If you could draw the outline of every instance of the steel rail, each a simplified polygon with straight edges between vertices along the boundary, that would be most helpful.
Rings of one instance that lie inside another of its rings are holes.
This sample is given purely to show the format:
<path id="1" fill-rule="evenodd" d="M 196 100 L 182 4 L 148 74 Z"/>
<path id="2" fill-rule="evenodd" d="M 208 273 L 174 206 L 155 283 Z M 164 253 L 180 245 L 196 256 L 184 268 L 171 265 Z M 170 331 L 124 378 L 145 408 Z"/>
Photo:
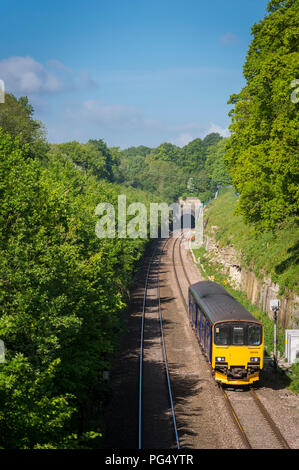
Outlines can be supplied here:
<path id="1" fill-rule="evenodd" d="M 159 277 L 160 270 L 161 256 L 163 252 L 168 241 L 168 239 L 162 249 L 162 253 L 160 254 L 158 268 L 158 299 L 159 311 L 160 325 L 162 344 L 163 353 L 165 366 L 165 369 L 170 400 L 174 427 L 177 449 L 180 449 L 180 445 L 179 440 L 174 408 L 173 397 L 170 380 L 168 364 L 166 350 L 164 334 L 163 327 L 163 322 L 161 305 L 160 286 L 160 275 Z"/>
<path id="2" fill-rule="evenodd" d="M 250 387 L 250 392 L 255 401 L 259 408 L 264 418 L 268 423 L 277 439 L 285 449 L 290 449 L 290 447 L 278 428 L 266 409 L 254 390 Z M 218 384 L 222 392 L 229 410 L 237 427 L 241 437 L 244 444 L 248 449 L 253 449 L 242 426 L 235 410 L 231 402 L 222 385 Z M 175 265 L 175 260 L 174 256 L 175 248 L 178 238 L 177 237 L 173 245 L 172 255 L 174 271 L 176 280 L 185 308 L 186 312 L 189 313 L 187 304 L 184 296 L 182 290 Z M 181 248 L 181 244 L 183 239 L 181 234 L 179 246 L 179 254 L 182 268 L 186 278 L 189 285 L 191 284 L 190 279 L 187 273 L 184 262 L 182 257 Z"/>
<path id="3" fill-rule="evenodd" d="M 159 255 L 157 279 L 158 302 L 160 327 L 163 355 L 169 396 L 172 414 L 176 443 L 178 450 L 180 447 L 178 433 L 175 415 L 174 404 L 170 378 L 167 358 L 165 341 L 163 329 L 163 323 L 160 293 L 160 278 L 159 274 L 160 272 L 161 258 L 165 248 L 169 240 L 169 237 L 164 243 L 164 244 Z M 143 300 L 142 315 L 142 319 L 140 341 L 139 377 L 139 434 L 138 438 L 139 442 L 139 449 L 142 449 L 142 394 L 143 372 L 143 355 L 144 350 L 143 346 L 144 340 L 144 326 L 145 322 L 146 300 L 148 285 L 148 281 L 151 267 L 156 254 L 157 249 L 155 249 L 148 265 L 146 276 Z"/>
<path id="4" fill-rule="evenodd" d="M 226 402 L 230 412 L 237 426 L 242 439 L 246 447 L 250 449 L 252 448 L 249 442 L 245 432 L 232 405 L 226 393 L 222 387 L 220 387 L 223 393 Z M 174 256 L 175 248 L 178 238 L 174 241 L 172 253 L 173 264 L 175 276 L 179 289 L 187 314 L 189 314 L 187 304 L 184 296 L 182 290 L 177 273 L 175 265 L 175 260 Z M 182 236 L 181 237 L 179 247 L 179 254 L 182 267 L 184 273 L 189 285 L 191 284 L 190 279 L 186 271 L 182 256 L 181 250 Z"/>
<path id="5" fill-rule="evenodd" d="M 272 431 L 277 439 L 280 443 L 285 449 L 290 449 L 290 447 L 272 418 L 267 410 L 256 393 L 253 389 L 254 388 L 250 388 L 250 392 L 252 397 L 253 397 L 263 416 L 267 422 L 270 426 Z"/>
<path id="6" fill-rule="evenodd" d="M 172 259 L 174 271 L 175 276 L 176 280 L 179 290 L 180 294 L 184 304 L 185 309 L 188 315 L 188 307 L 184 296 L 183 293 L 179 280 L 176 267 L 175 266 L 175 255 L 174 257 L 175 247 L 178 239 L 182 237 L 183 233 L 180 237 L 176 238 L 172 248 Z M 188 282 L 190 285 L 190 282 L 185 270 L 184 268 L 184 272 L 187 277 Z M 180 244 L 182 240 L 183 239 L 181 239 Z M 184 266 L 183 262 L 182 265 Z"/>
<path id="7" fill-rule="evenodd" d="M 278 428 L 268 412 L 254 390 L 250 387 L 250 393 L 255 402 L 267 423 L 268 423 L 272 431 L 276 438 L 282 446 L 282 447 L 286 449 L 290 449 L 290 447 Z M 231 401 L 222 386 L 221 384 L 220 387 L 226 400 L 226 402 L 233 417 L 237 425 L 244 443 L 247 448 L 252 449 L 253 448 L 249 441 L 245 432 L 239 420 L 231 402 Z"/>
<path id="8" fill-rule="evenodd" d="M 145 314 L 146 302 L 146 298 L 150 268 L 152 264 L 156 252 L 156 248 L 155 248 L 152 255 L 148 265 L 146 276 L 144 291 L 143 299 L 142 316 L 141 328 L 140 339 L 140 345 L 139 368 L 139 421 L 138 444 L 138 448 L 141 449 L 142 447 L 142 394 L 143 372 L 143 354 L 144 332 Z"/>
<path id="9" fill-rule="evenodd" d="M 182 256 L 181 249 L 181 244 L 183 240 L 183 237 L 181 237 L 179 245 L 179 254 L 182 267 L 186 278 L 189 286 L 190 284 L 191 286 L 191 282 L 187 272 L 185 266 Z"/>
<path id="10" fill-rule="evenodd" d="M 252 449 L 252 447 L 243 428 L 231 402 L 228 396 L 223 388 L 221 384 L 219 386 L 221 389 L 223 393 L 226 403 L 231 414 L 237 427 L 244 444 L 248 449 Z"/>

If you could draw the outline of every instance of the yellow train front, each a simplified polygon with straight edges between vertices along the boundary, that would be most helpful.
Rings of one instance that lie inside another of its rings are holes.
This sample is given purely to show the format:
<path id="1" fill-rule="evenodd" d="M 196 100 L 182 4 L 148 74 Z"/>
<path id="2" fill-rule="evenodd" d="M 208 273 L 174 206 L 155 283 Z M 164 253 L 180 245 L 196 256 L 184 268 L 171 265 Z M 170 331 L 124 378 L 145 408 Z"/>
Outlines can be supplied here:
<path id="1" fill-rule="evenodd" d="M 227 384 L 236 385 L 247 385 L 259 380 L 259 375 L 263 365 L 263 325 L 259 322 L 233 297 L 219 284 L 209 281 L 203 281 L 189 286 L 189 310 L 190 320 L 203 351 L 211 365 L 217 381 Z"/>

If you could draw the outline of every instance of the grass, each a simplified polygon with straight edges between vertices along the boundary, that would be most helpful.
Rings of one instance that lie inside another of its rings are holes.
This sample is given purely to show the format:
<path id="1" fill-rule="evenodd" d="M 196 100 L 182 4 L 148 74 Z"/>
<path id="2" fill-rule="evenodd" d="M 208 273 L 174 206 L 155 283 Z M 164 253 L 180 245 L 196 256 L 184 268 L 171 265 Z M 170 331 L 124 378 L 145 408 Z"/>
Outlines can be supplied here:
<path id="1" fill-rule="evenodd" d="M 288 295 L 288 292 L 293 292 L 299 295 L 299 246 L 298 242 L 299 236 L 299 231 L 298 226 L 294 220 L 287 222 L 274 233 L 273 232 L 255 233 L 254 229 L 243 222 L 242 217 L 235 212 L 237 205 L 237 198 L 232 188 L 226 188 L 221 190 L 219 197 L 208 205 L 205 214 L 205 220 L 209 219 L 206 228 L 206 233 L 211 235 L 215 232 L 216 241 L 221 246 L 233 245 L 235 250 L 240 253 L 244 264 L 254 271 L 257 278 L 261 279 L 265 276 L 270 277 L 273 282 L 278 284 L 280 289 L 279 294 Z"/>

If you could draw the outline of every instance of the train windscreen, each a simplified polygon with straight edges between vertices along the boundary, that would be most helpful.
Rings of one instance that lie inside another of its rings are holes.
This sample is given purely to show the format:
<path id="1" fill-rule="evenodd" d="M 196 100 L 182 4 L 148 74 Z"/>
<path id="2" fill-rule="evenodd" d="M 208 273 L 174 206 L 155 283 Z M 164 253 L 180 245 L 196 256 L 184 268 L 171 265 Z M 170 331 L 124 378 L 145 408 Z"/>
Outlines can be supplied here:
<path id="1" fill-rule="evenodd" d="M 248 344 L 252 346 L 256 346 L 261 344 L 262 340 L 262 329 L 260 325 L 249 325 L 248 328 Z"/>
<path id="2" fill-rule="evenodd" d="M 214 343 L 217 345 L 244 345 L 257 346 L 262 343 L 262 326 L 254 324 L 248 324 L 243 322 L 241 323 L 230 323 L 216 324 L 214 331 Z"/>

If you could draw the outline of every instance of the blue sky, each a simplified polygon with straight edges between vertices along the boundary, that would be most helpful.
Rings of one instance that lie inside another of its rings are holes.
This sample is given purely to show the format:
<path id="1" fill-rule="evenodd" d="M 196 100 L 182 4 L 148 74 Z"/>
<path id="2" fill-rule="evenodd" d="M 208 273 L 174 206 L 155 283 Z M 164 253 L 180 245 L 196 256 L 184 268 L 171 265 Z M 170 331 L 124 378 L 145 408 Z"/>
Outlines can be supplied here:
<path id="1" fill-rule="evenodd" d="M 266 12 L 267 0 L 216 0 L 212 1 L 192 0 L 43 0 L 1 0 L 0 63 L 0 78 L 5 81 L 6 90 L 18 96 L 27 95 L 35 108 L 35 117 L 43 121 L 48 131 L 48 141 L 53 142 L 76 140 L 84 142 L 91 138 L 103 138 L 109 146 L 127 147 L 133 145 L 145 145 L 153 147 L 167 141 L 180 146 L 214 131 L 227 135 L 229 123 L 227 100 L 231 94 L 240 91 L 244 83 L 242 69 L 251 39 L 251 26 L 263 18 Z"/>

